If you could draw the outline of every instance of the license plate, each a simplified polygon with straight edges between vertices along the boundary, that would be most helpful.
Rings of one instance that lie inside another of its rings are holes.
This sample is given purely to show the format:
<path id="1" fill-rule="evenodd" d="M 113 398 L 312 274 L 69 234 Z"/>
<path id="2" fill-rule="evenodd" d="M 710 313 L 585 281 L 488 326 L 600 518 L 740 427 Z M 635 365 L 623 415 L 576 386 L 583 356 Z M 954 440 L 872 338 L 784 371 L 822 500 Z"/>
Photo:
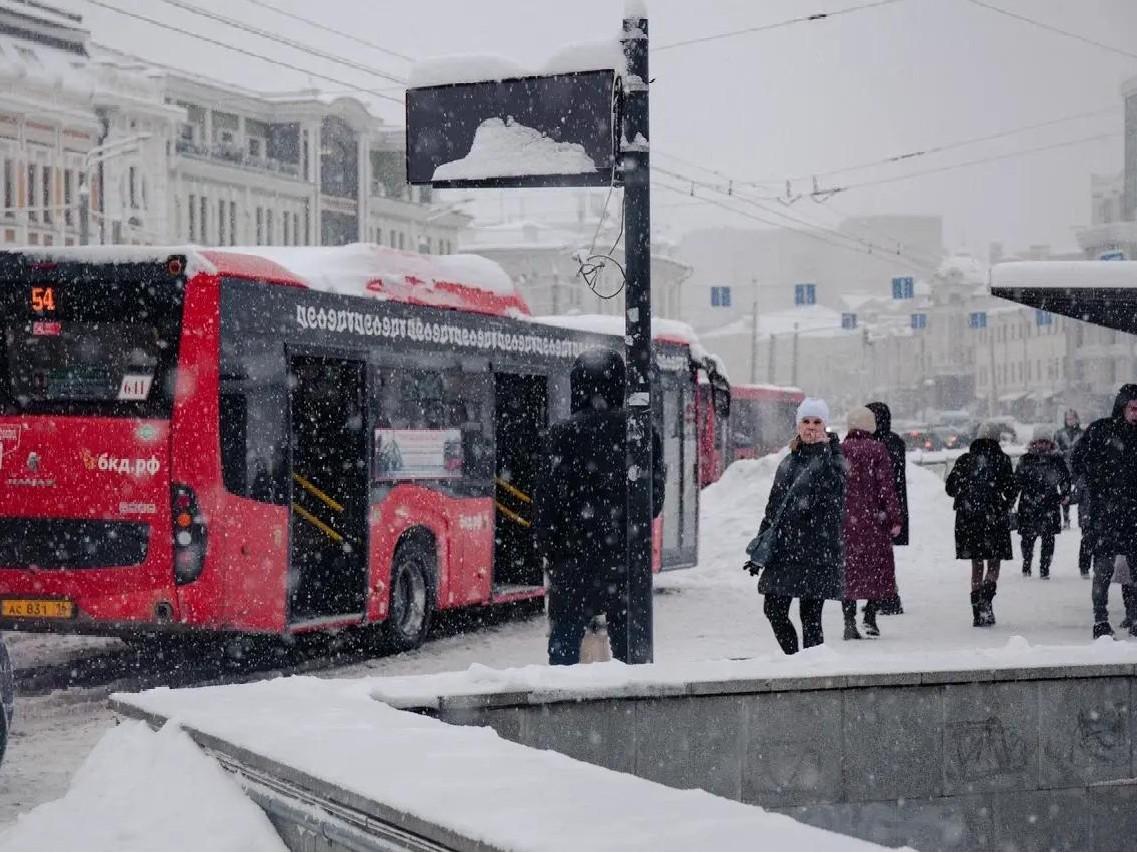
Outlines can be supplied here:
<path id="1" fill-rule="evenodd" d="M 0 602 L 0 617 L 61 619 L 70 618 L 74 615 L 74 607 L 73 602 L 65 600 L 37 599 L 10 599 Z"/>

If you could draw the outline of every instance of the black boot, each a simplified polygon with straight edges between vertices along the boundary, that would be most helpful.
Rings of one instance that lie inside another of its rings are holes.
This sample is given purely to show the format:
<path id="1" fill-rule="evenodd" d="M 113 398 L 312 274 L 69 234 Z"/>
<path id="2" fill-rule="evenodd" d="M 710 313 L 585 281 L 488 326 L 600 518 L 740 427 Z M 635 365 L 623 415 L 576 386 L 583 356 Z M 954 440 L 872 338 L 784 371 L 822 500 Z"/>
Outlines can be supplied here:
<path id="1" fill-rule="evenodd" d="M 1097 622 L 1093 627 L 1092 637 L 1096 640 L 1103 636 L 1114 637 L 1114 631 L 1108 622 Z"/>
<path id="2" fill-rule="evenodd" d="M 992 602 L 997 593 L 997 584 L 993 581 L 989 581 L 983 584 L 984 620 L 984 624 L 988 626 L 992 626 L 996 624 L 995 616 L 993 610 Z"/>
<path id="3" fill-rule="evenodd" d="M 865 636 L 872 637 L 880 637 L 880 632 L 876 621 L 877 607 L 875 602 L 869 601 L 864 609 L 863 624 Z"/>
<path id="4" fill-rule="evenodd" d="M 877 612 L 878 615 L 901 615 L 904 613 L 899 594 L 883 600 L 879 604 Z"/>
<path id="5" fill-rule="evenodd" d="M 851 601 L 847 600 L 842 602 L 842 608 L 844 620 L 844 640 L 859 640 L 863 638 L 856 627 L 856 600 Z"/>
<path id="6" fill-rule="evenodd" d="M 984 625 L 983 618 L 984 615 L 982 590 L 976 589 L 971 591 L 971 601 L 973 616 L 973 627 L 980 627 Z"/>

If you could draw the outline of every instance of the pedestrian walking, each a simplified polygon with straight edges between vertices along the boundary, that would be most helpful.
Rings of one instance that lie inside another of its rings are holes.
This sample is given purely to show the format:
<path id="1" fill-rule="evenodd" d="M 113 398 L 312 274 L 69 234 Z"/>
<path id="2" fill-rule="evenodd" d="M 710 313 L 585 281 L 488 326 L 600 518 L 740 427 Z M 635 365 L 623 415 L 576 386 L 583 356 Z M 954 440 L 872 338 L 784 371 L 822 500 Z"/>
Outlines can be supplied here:
<path id="1" fill-rule="evenodd" d="M 1072 451 L 1073 475 L 1082 479 L 1090 505 L 1090 523 L 1082 535 L 1090 540 L 1093 568 L 1091 598 L 1094 622 L 1092 632 L 1094 638 L 1115 635 L 1108 616 L 1109 585 L 1114 578 L 1116 560 L 1119 555 L 1127 556 L 1126 551 L 1137 538 L 1133 528 L 1137 523 L 1137 384 L 1127 384 L 1120 387 L 1110 416 L 1092 422 Z M 1136 637 L 1137 593 L 1130 577 L 1123 577 L 1122 592 L 1125 615 L 1122 625 Z"/>
<path id="2" fill-rule="evenodd" d="M 1011 461 L 999 445 L 1000 425 L 988 422 L 981 425 L 977 437 L 952 468 L 946 483 L 947 494 L 954 498 L 956 559 L 971 560 L 971 599 L 974 627 L 994 625 L 993 600 L 996 595 L 1001 561 L 1013 558 L 1010 534 L 1010 514 L 1018 490 Z"/>
<path id="3" fill-rule="evenodd" d="M 842 532 L 845 480 L 839 440 L 825 431 L 830 412 L 824 400 L 806 397 L 798 407 L 796 433 L 790 444 L 790 451 L 778 467 L 761 526 L 752 546 L 761 541 L 765 555 L 760 562 L 747 564 L 753 574 L 760 571 L 758 590 L 764 597 L 764 612 L 785 655 L 799 651 L 799 638 L 789 616 L 792 600 L 797 597 L 802 628 L 800 647 L 819 646 L 824 640 L 821 620 L 824 601 L 843 599 L 842 556 Z M 756 548 L 749 549 L 753 562 Z"/>
<path id="4" fill-rule="evenodd" d="M 845 473 L 845 507 L 843 523 L 844 565 L 844 640 L 862 639 L 856 624 L 857 599 L 865 599 L 863 625 L 866 636 L 879 636 L 876 614 L 880 601 L 893 597 L 896 593 L 893 538 L 901 532 L 901 511 L 895 488 L 892 462 L 884 445 L 874 437 L 877 425 L 872 411 L 865 407 L 851 409 L 847 416 L 848 432 L 842 444 Z"/>
<path id="5" fill-rule="evenodd" d="M 1041 539 L 1039 579 L 1049 579 L 1056 535 L 1061 529 L 1060 509 L 1069 505 L 1070 477 L 1068 468 L 1048 427 L 1038 426 L 1034 430 L 1032 439 L 1016 470 L 1016 478 L 1019 490 L 1017 521 L 1021 540 L 1023 560 L 1022 572 L 1024 576 L 1031 576 L 1035 541 Z"/>
<path id="6" fill-rule="evenodd" d="M 1064 426 L 1055 432 L 1055 440 L 1058 451 L 1062 454 L 1068 469 L 1071 463 L 1071 456 L 1074 446 L 1085 432 L 1081 427 L 1078 412 L 1073 409 L 1068 409 L 1064 415 Z M 1077 499 L 1077 493 L 1072 488 L 1071 500 L 1062 505 L 1062 525 L 1064 529 L 1070 529 L 1070 505 Z M 1080 510 L 1079 512 L 1079 528 L 1081 525 Z"/>
<path id="7" fill-rule="evenodd" d="M 894 485 L 901 512 L 901 531 L 893 537 L 893 546 L 907 546 L 909 542 L 909 516 L 906 474 L 906 447 L 903 439 L 891 429 L 891 411 L 886 403 L 877 401 L 867 404 L 867 408 L 873 413 L 876 423 L 875 437 L 884 444 L 892 463 Z M 898 589 L 896 594 L 881 601 L 878 610 L 879 615 L 898 615 L 904 612 Z"/>
<path id="8" fill-rule="evenodd" d="M 578 664 L 585 629 L 596 614 L 604 612 L 615 657 L 625 660 L 627 645 L 626 529 L 626 481 L 625 460 L 627 415 L 624 408 L 625 368 L 622 356 L 609 349 L 591 349 L 577 358 L 570 375 L 571 417 L 549 428 L 542 473 L 534 491 L 534 530 L 538 551 L 545 563 L 549 578 L 547 603 L 550 622 L 548 649 L 550 665 Z M 662 511 L 665 484 L 662 445 L 658 432 L 653 429 L 653 518 Z"/>

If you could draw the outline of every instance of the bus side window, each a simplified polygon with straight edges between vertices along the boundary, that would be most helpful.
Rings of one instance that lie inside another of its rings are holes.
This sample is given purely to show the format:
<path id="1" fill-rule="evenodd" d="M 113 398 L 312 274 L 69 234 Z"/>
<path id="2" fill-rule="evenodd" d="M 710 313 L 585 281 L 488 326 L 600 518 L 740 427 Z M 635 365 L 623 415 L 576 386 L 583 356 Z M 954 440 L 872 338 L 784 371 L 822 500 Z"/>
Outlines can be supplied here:
<path id="1" fill-rule="evenodd" d="M 243 391 L 223 391 L 220 402 L 221 456 L 224 483 L 229 493 L 266 503 L 284 504 L 287 497 L 284 430 L 285 408 L 285 395 L 270 388 L 251 388 Z"/>

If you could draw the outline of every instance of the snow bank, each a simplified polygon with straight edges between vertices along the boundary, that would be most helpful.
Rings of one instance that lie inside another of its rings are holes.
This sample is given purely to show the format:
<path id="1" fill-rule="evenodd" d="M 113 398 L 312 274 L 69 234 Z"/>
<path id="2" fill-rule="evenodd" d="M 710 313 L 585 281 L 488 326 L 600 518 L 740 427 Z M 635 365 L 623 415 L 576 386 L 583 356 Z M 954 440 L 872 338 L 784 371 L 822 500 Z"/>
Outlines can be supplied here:
<path id="1" fill-rule="evenodd" d="M 22 816 L 0 836 L 0 850 L 287 850 L 262 810 L 248 799 L 234 779 L 209 758 L 177 726 L 167 726 L 155 734 L 142 722 L 129 722 L 106 732 L 77 772 L 67 793 L 61 799 L 43 804 Z"/>
<path id="2" fill-rule="evenodd" d="M 581 762 L 555 752 L 528 748 L 502 739 L 490 728 L 449 725 L 438 720 L 392 708 L 370 697 L 378 679 L 340 680 L 294 677 L 250 684 L 180 690 L 159 689 L 117 699 L 192 727 L 385 804 L 501 850 L 842 850 L 879 848 L 862 841 L 797 823 L 793 819 L 697 790 L 679 790 Z"/>
<path id="3" fill-rule="evenodd" d="M 596 172 L 597 166 L 580 144 L 554 141 L 537 130 L 518 123 L 511 118 L 490 118 L 483 121 L 476 131 L 470 151 L 462 158 L 437 166 L 431 180 L 466 180 L 525 175 L 570 175 Z"/>

